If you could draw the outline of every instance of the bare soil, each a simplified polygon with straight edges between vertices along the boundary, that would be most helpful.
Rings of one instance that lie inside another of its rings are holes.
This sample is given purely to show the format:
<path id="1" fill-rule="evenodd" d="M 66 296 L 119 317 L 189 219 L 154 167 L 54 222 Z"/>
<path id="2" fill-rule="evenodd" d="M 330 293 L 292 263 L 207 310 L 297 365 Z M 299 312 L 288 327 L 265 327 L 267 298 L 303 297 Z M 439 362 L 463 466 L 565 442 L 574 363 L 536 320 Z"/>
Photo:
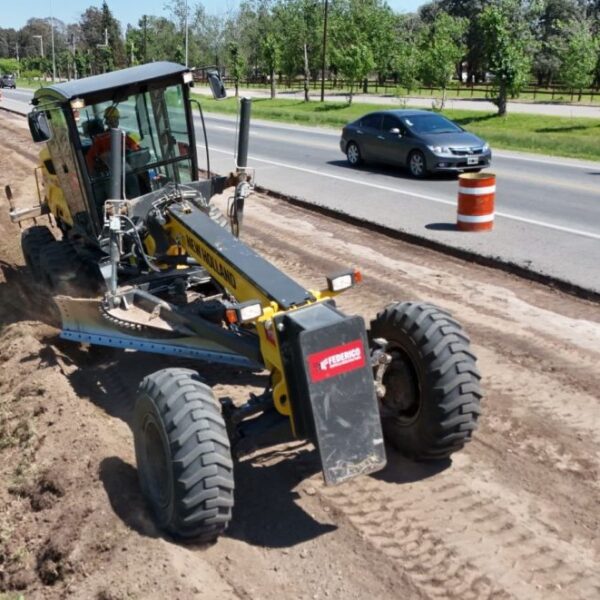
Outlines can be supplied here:
<path id="1" fill-rule="evenodd" d="M 484 410 L 475 439 L 465 450 L 443 464 L 414 464 L 389 449 L 386 470 L 333 488 L 324 487 L 310 446 L 300 442 L 254 452 L 237 462 L 234 519 L 224 538 L 209 547 L 179 545 L 155 528 L 139 490 L 129 424 L 136 387 L 143 375 L 172 364 L 170 359 L 116 351 L 103 357 L 60 340 L 52 318 L 51 301 L 28 275 L 19 248 L 19 228 L 9 222 L 4 198 L 0 215 L 0 598 L 57 599 L 66 597 L 103 600 L 168 598 L 247 599 L 393 599 L 594 599 L 600 597 L 600 307 L 535 283 L 400 242 L 261 196 L 253 196 L 247 203 L 242 239 L 308 288 L 322 288 L 325 275 L 345 266 L 359 266 L 366 281 L 339 299 L 341 309 L 369 320 L 389 302 L 412 299 L 431 302 L 450 310 L 469 332 L 484 377 Z M 31 204 L 37 196 L 33 171 L 36 155 L 23 119 L 0 113 L 0 185 L 11 184 L 19 205 Z M 199 363 L 194 365 L 218 394 L 240 401 L 266 384 L 263 376 Z"/>

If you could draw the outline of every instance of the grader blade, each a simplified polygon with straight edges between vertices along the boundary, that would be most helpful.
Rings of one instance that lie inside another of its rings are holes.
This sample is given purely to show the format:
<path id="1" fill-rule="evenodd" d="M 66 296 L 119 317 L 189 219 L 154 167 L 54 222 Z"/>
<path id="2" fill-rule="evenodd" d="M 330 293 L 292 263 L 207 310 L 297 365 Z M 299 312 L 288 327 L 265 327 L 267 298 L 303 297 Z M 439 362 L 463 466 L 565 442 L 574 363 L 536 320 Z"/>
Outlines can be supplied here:
<path id="1" fill-rule="evenodd" d="M 183 335 L 159 317 L 152 318 L 144 311 L 128 310 L 126 315 L 119 309 L 107 312 L 103 308 L 101 298 L 88 299 L 58 296 L 54 299 L 60 311 L 62 324 L 61 338 L 85 344 L 94 344 L 130 350 L 136 350 L 173 356 L 197 359 L 255 369 L 262 366 L 241 355 L 228 352 L 213 342 L 191 335 Z"/>

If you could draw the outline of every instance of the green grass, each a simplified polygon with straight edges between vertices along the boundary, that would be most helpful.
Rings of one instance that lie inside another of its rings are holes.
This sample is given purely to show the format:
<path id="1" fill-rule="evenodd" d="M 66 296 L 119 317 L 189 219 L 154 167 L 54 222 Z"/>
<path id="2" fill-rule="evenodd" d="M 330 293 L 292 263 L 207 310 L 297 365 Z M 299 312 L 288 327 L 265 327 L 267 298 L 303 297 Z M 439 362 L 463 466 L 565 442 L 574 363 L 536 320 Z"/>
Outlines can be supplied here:
<path id="1" fill-rule="evenodd" d="M 444 114 L 468 130 L 482 137 L 495 149 L 505 149 L 600 161 L 600 119 L 522 114 L 509 114 L 505 117 L 499 117 L 490 112 L 447 110 Z M 270 100 L 260 98 L 252 101 L 252 116 L 256 118 L 340 129 L 345 124 L 370 111 L 388 108 L 399 108 L 398 104 L 383 105 L 357 103 L 350 106 L 345 102 L 304 102 L 299 100 L 281 99 Z M 234 114 L 238 112 L 237 101 L 233 97 L 218 102 L 203 96 L 201 100 L 204 111 Z"/>

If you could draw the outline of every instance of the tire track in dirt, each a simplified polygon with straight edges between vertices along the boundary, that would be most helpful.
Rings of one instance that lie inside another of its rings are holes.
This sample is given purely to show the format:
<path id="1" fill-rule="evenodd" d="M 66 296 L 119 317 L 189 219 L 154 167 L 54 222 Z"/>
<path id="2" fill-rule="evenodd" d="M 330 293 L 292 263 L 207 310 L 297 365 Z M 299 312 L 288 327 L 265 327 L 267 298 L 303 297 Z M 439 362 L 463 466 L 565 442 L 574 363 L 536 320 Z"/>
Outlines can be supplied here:
<path id="1" fill-rule="evenodd" d="M 569 598 L 585 600 L 596 596 L 600 591 L 600 578 L 595 557 L 583 540 L 563 541 L 551 524 L 521 514 L 523 499 L 512 494 L 505 488 L 497 489 L 493 482 L 487 485 L 477 479 L 472 487 L 465 484 L 453 469 L 437 476 L 434 484 L 410 484 L 402 487 L 367 478 L 360 479 L 338 488 L 323 488 L 319 491 L 333 507 L 347 517 L 365 538 L 386 555 L 399 562 L 410 578 L 433 598 Z M 579 557 L 579 564 L 572 564 L 569 558 L 575 549 Z"/>
<path id="2" fill-rule="evenodd" d="M 342 264 L 360 264 L 366 286 L 339 299 L 342 309 L 372 315 L 381 308 L 381 298 L 415 298 L 443 304 L 464 324 L 474 340 L 486 392 L 481 429 L 467 453 L 458 456 L 451 469 L 428 480 L 401 486 L 379 481 L 379 477 L 354 481 L 335 489 L 319 487 L 319 493 L 377 549 L 398 562 L 412 581 L 432 598 L 592 598 L 599 594 L 597 524 L 594 510 L 599 504 L 597 476 L 600 466 L 598 447 L 599 416 L 597 392 L 599 383 L 600 312 L 595 304 L 566 298 L 563 313 L 560 299 L 538 291 L 521 296 L 511 291 L 512 277 L 504 274 L 490 281 L 473 279 L 473 272 L 453 259 L 449 272 L 430 267 L 431 257 L 418 264 L 407 263 L 399 249 L 374 234 L 342 238 L 342 230 L 352 228 L 328 223 L 334 233 L 319 231 L 312 214 L 261 200 L 260 209 L 247 216 L 245 232 L 251 244 L 309 287 L 315 285 L 306 275 L 334 270 Z M 265 224 L 276 221 L 279 227 L 269 229 Z M 303 239 L 301 250 L 294 240 Z"/>

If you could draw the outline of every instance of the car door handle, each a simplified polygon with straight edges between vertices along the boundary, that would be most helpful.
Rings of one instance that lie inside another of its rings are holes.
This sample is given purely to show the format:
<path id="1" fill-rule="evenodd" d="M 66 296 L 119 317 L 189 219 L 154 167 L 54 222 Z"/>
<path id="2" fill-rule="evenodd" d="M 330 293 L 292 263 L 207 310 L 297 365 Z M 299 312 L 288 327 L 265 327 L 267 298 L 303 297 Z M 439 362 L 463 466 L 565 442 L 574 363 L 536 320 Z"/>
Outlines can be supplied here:
<path id="1" fill-rule="evenodd" d="M 378 138 L 376 139 L 384 140 L 385 138 L 384 136 L 380 135 L 376 137 Z"/>
<path id="2" fill-rule="evenodd" d="M 359 129 L 355 132 L 357 132 L 357 134 L 363 134 L 363 131 Z"/>

